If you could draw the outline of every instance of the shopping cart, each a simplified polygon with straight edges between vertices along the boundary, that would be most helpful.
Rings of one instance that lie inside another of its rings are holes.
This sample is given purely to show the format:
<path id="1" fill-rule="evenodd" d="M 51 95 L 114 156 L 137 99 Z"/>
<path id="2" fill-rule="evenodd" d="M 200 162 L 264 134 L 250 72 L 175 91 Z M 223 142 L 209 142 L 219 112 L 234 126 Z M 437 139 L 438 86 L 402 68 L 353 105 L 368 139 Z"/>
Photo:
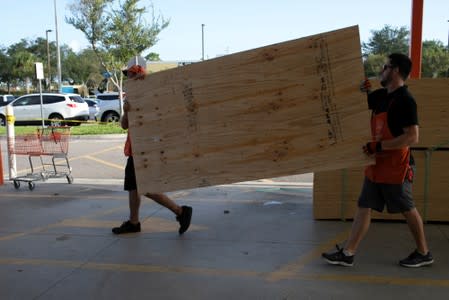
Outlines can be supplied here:
<path id="1" fill-rule="evenodd" d="M 44 181 L 50 178 L 58 178 L 65 177 L 70 185 L 73 181 L 73 177 L 71 174 L 72 169 L 69 163 L 68 156 L 68 148 L 70 136 L 70 127 L 49 127 L 38 129 L 36 133 L 20 135 L 12 138 L 8 144 L 8 150 L 10 154 L 23 155 L 27 155 L 30 166 L 30 172 L 23 176 L 18 176 L 12 179 L 16 189 L 20 189 L 20 182 L 27 182 L 30 190 L 34 190 L 35 186 L 34 181 L 40 180 Z M 40 159 L 40 171 L 37 172 L 32 160 Z M 64 159 L 61 161 L 56 161 L 56 159 Z"/>

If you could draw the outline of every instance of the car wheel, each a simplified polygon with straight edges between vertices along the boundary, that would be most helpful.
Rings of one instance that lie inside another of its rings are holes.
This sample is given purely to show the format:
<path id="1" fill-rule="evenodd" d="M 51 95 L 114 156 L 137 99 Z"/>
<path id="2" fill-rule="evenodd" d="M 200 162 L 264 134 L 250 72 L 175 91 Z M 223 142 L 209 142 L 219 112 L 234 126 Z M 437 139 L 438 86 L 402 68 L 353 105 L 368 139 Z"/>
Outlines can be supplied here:
<path id="1" fill-rule="evenodd" d="M 50 118 L 50 126 L 55 127 L 59 127 L 64 126 L 64 122 L 62 122 L 64 119 L 61 115 L 57 114 L 52 114 L 54 115 L 50 115 L 49 120 Z"/>
<path id="2" fill-rule="evenodd" d="M 6 120 L 4 116 L 0 116 L 0 125 L 1 127 L 6 126 Z"/>
<path id="3" fill-rule="evenodd" d="M 115 112 L 108 112 L 103 119 L 103 122 L 113 123 L 114 122 L 119 122 L 120 120 L 120 115 Z"/>

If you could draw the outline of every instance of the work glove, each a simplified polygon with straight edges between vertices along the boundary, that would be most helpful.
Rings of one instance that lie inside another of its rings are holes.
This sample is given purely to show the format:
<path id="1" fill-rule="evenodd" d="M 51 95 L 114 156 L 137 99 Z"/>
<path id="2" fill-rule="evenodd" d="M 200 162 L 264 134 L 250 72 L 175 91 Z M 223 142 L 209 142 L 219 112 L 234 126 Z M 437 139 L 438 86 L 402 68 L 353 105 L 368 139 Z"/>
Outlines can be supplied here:
<path id="1" fill-rule="evenodd" d="M 369 94 L 371 91 L 372 86 L 370 80 L 367 78 L 363 79 L 360 85 L 360 90 L 361 92 Z"/>
<path id="2" fill-rule="evenodd" d="M 370 155 L 381 152 L 382 150 L 382 146 L 381 142 L 368 142 L 367 144 L 362 147 L 364 153 L 368 155 Z"/>

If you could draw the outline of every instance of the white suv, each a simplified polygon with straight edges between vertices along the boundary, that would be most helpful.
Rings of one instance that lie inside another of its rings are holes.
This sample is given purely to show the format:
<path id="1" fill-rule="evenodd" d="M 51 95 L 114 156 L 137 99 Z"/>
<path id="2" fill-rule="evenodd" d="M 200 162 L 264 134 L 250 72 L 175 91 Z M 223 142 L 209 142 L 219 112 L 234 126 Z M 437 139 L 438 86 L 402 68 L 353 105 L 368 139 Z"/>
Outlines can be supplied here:
<path id="1" fill-rule="evenodd" d="M 77 126 L 82 123 L 78 121 L 87 121 L 89 117 L 89 111 L 88 104 L 77 94 L 53 93 L 42 93 L 43 107 L 43 116 L 45 123 L 54 126 L 60 126 L 64 124 L 68 124 Z M 16 125 L 38 125 L 42 124 L 41 107 L 41 101 L 40 94 L 30 94 L 19 97 L 8 105 L 12 106 Z M 5 107 L 0 107 L 0 125 L 5 126 L 6 112 Z M 65 122 L 69 120 L 73 122 Z"/>

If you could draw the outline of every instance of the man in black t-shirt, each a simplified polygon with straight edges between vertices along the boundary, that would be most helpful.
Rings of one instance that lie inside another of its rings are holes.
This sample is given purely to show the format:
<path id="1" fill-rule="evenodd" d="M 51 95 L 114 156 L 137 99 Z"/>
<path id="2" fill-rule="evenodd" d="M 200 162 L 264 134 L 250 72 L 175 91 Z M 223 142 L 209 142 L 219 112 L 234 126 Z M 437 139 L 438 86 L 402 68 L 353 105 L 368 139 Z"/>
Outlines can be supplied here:
<path id="1" fill-rule="evenodd" d="M 361 241 L 368 231 L 371 219 L 371 210 L 382 212 L 386 205 L 388 213 L 402 213 L 415 240 L 416 248 L 407 258 L 399 261 L 400 265 L 406 267 L 419 267 L 432 264 L 434 260 L 427 246 L 422 219 L 414 204 L 412 197 L 412 181 L 415 168 L 413 158 L 410 152 L 410 145 L 417 143 L 419 135 L 418 119 L 416 102 L 409 92 L 405 83 L 411 69 L 411 62 L 409 58 L 402 54 L 395 53 L 388 56 L 388 63 L 384 65 L 380 75 L 381 83 L 383 87 L 371 93 L 369 89 L 370 85 L 368 79 L 363 83 L 362 90 L 368 92 L 368 107 L 372 112 L 371 125 L 372 140 L 362 147 L 365 154 L 375 156 L 376 164 L 366 167 L 364 182 L 351 232 L 343 248 L 337 247 L 337 251 L 321 254 L 329 264 L 352 266 L 355 253 Z"/>

